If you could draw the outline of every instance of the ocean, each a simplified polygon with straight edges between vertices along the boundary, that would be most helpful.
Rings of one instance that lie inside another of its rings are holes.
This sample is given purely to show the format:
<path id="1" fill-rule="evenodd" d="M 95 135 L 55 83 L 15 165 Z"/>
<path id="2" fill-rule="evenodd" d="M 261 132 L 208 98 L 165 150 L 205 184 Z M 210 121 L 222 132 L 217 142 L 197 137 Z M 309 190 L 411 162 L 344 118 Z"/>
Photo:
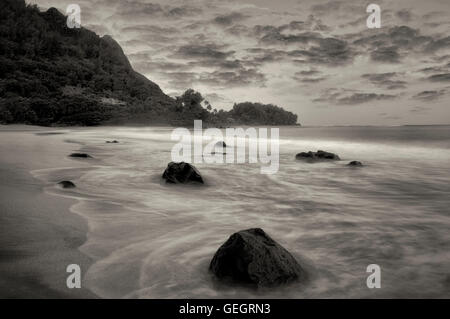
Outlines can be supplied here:
<path id="1" fill-rule="evenodd" d="M 79 202 L 70 209 L 87 220 L 89 229 L 86 242 L 79 249 L 95 261 L 84 273 L 83 286 L 101 297 L 112 298 L 415 298 L 420 297 L 441 298 L 450 296 L 450 126 L 401 126 L 393 127 L 280 127 L 280 160 L 278 173 L 270 175 L 260 174 L 260 164 L 195 164 L 205 180 L 205 185 L 166 185 L 160 178 L 171 159 L 171 150 L 175 142 L 170 139 L 173 128 L 159 127 L 109 127 L 65 129 L 66 142 L 73 143 L 74 150 L 89 153 L 94 159 L 77 159 L 90 164 L 87 168 L 65 167 L 33 171 L 33 175 L 51 184 L 45 191 L 56 195 L 77 198 Z M 209 263 L 217 249 L 236 231 L 258 226 L 289 251 L 307 271 L 309 280 L 277 288 L 256 290 L 219 283 L 208 270 Z M 342 160 L 337 162 L 308 163 L 295 160 L 296 153 L 320 149 L 338 154 Z M 368 264 L 378 264 L 381 269 L 381 288 L 369 289 L 366 284 Z M 74 190 L 60 189 L 53 184 L 63 179 L 70 179 L 78 186 Z M 347 167 L 347 163 L 354 160 L 361 161 L 364 167 Z M 119 144 L 104 143 L 115 138 Z"/>

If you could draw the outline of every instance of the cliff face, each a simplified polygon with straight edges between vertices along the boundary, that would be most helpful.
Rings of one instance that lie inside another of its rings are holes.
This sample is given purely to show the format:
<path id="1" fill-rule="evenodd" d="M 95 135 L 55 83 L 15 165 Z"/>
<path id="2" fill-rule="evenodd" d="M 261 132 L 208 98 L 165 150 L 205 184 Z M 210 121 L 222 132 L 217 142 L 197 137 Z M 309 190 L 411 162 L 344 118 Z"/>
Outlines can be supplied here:
<path id="1" fill-rule="evenodd" d="M 22 122 L 34 124 L 69 124 L 94 125 L 110 120 L 124 120 L 142 113 L 148 120 L 159 119 L 174 108 L 175 101 L 163 93 L 159 86 L 133 70 L 120 45 L 109 36 L 99 37 L 93 32 L 83 28 L 77 29 L 67 28 L 66 17 L 53 7 L 42 13 L 37 7 L 26 5 L 24 0 L 2 0 L 0 4 L 0 122 Z"/>

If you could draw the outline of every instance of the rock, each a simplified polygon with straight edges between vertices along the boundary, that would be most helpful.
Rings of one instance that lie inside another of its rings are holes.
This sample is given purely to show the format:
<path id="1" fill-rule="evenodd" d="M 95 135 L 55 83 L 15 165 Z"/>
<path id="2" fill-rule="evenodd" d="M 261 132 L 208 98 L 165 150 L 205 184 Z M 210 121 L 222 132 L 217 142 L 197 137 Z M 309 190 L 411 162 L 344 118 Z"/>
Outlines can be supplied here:
<path id="1" fill-rule="evenodd" d="M 75 188 L 76 186 L 73 182 L 69 181 L 62 181 L 57 184 L 63 187 L 61 188 Z"/>
<path id="2" fill-rule="evenodd" d="M 340 160 L 339 156 L 336 154 L 319 150 L 316 152 L 310 152 L 312 151 L 306 152 L 302 152 L 297 154 L 296 157 L 297 160 L 305 160 L 309 162 L 327 161 L 330 160 Z"/>
<path id="3" fill-rule="evenodd" d="M 112 140 L 114 141 L 106 141 L 106 143 L 115 143 L 113 144 L 120 143 L 116 140 Z"/>
<path id="4" fill-rule="evenodd" d="M 272 239 L 260 228 L 254 228 L 240 231 L 231 235 L 229 239 L 220 247 L 214 256 L 210 264 L 210 270 L 220 279 L 225 279 L 257 286 L 262 287 L 274 286 L 291 282 L 297 280 L 306 278 L 306 273 L 290 253 Z"/>
<path id="5" fill-rule="evenodd" d="M 89 154 L 83 153 L 73 153 L 69 155 L 70 157 L 81 158 L 92 158 Z"/>
<path id="6" fill-rule="evenodd" d="M 223 148 L 227 147 L 226 143 L 223 141 L 218 141 L 215 146 L 218 147 L 223 147 Z"/>
<path id="7" fill-rule="evenodd" d="M 352 161 L 348 163 L 347 166 L 355 166 L 353 167 L 359 166 L 363 166 L 361 162 L 357 161 Z"/>
<path id="8" fill-rule="evenodd" d="M 176 184 L 180 183 L 185 184 L 190 182 L 199 183 L 203 184 L 204 182 L 198 170 L 192 165 L 188 163 L 182 162 L 178 163 L 174 162 L 170 162 L 167 167 L 162 176 L 162 178 L 166 180 L 167 183 L 176 183 Z"/>

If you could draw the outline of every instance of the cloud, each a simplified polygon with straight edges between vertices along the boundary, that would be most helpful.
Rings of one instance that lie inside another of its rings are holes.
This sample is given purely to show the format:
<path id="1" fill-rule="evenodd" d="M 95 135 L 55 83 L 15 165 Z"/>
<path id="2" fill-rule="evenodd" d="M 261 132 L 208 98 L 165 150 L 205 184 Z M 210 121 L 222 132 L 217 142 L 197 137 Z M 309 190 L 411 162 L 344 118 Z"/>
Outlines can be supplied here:
<path id="1" fill-rule="evenodd" d="M 316 14 L 321 15 L 329 13 L 334 13 L 339 10 L 340 10 L 343 5 L 343 1 L 330 1 L 325 3 L 317 4 L 311 6 L 311 11 Z"/>
<path id="2" fill-rule="evenodd" d="M 370 82 L 378 87 L 384 88 L 390 90 L 397 89 L 401 89 L 405 88 L 407 83 L 405 81 L 397 80 L 393 80 L 393 78 L 397 76 L 397 73 L 393 72 L 388 72 L 390 73 L 367 74 L 363 74 L 361 77 L 369 80 Z"/>
<path id="3" fill-rule="evenodd" d="M 436 90 L 429 90 L 423 91 L 413 96 L 413 100 L 414 99 L 425 101 L 430 101 L 438 99 L 444 95 L 445 95 L 445 90 L 443 89 L 438 91 Z"/>
<path id="4" fill-rule="evenodd" d="M 232 12 L 232 13 L 216 16 L 213 21 L 216 25 L 217 24 L 224 26 L 229 26 L 238 21 L 241 21 L 247 18 L 248 17 L 238 12 Z"/>
<path id="5" fill-rule="evenodd" d="M 417 115 L 422 115 L 426 113 L 430 110 L 432 109 L 429 107 L 420 106 L 416 106 L 409 110 L 410 113 L 419 114 Z"/>
<path id="6" fill-rule="evenodd" d="M 217 103 L 232 103 L 233 101 L 229 99 L 225 96 L 220 94 L 214 93 L 210 93 L 208 94 L 204 94 L 204 98 L 212 104 Z"/>
<path id="7" fill-rule="evenodd" d="M 412 14 L 410 10 L 406 9 L 402 9 L 402 10 L 396 12 L 396 16 L 402 20 L 404 22 L 409 22 L 412 18 Z"/>
<path id="8" fill-rule="evenodd" d="M 450 80 L 450 73 L 444 73 L 442 74 L 436 74 L 429 77 L 427 78 L 431 81 L 436 82 L 449 82 Z"/>
<path id="9" fill-rule="evenodd" d="M 341 104 L 345 104 L 350 105 L 366 103 L 372 101 L 385 100 L 389 100 L 394 99 L 397 97 L 394 95 L 379 94 L 373 93 L 355 93 L 351 95 L 341 98 L 338 99 L 338 103 Z"/>
<path id="10" fill-rule="evenodd" d="M 196 72 L 170 72 L 165 74 L 167 76 L 171 85 L 179 89 L 192 87 L 197 84 L 201 84 L 216 88 L 229 88 L 247 86 L 257 86 L 264 87 L 266 80 L 266 76 L 255 69 L 250 69 L 240 68 L 242 69 L 231 71 Z"/>
<path id="11" fill-rule="evenodd" d="M 426 51 L 431 51 L 430 46 L 435 40 L 430 36 L 425 36 L 421 35 L 418 29 L 414 29 L 407 26 L 394 26 L 385 31 L 381 29 L 373 34 L 364 31 L 360 34 L 352 35 L 355 39 L 352 44 L 360 48 L 360 52 L 367 50 L 370 54 L 372 60 L 377 62 L 394 63 L 399 63 L 405 56 L 409 56 L 415 54 L 422 57 Z M 436 47 L 442 45 L 439 41 L 440 44 L 436 45 Z"/>
<path id="12" fill-rule="evenodd" d="M 386 100 L 391 100 L 397 98 L 397 95 L 393 95 L 373 93 L 358 92 L 354 92 L 354 90 L 342 89 L 341 90 L 335 89 L 329 89 L 324 91 L 321 97 L 314 99 L 313 98 L 313 102 L 324 102 L 337 105 L 352 105 L 363 104 L 368 102 Z"/>
<path id="13" fill-rule="evenodd" d="M 450 48 L 450 36 L 447 37 L 435 40 L 431 40 L 429 44 L 427 45 L 426 50 L 433 52 L 443 49 Z"/>
<path id="14" fill-rule="evenodd" d="M 399 62 L 400 56 L 398 52 L 396 47 L 392 46 L 393 47 L 383 47 L 375 50 L 371 52 L 371 56 L 372 60 L 377 61 L 384 62 L 395 63 Z"/>
<path id="15" fill-rule="evenodd" d="M 173 56 L 177 58 L 191 59 L 195 58 L 196 59 L 225 59 L 234 53 L 234 51 L 230 51 L 226 52 L 219 50 L 216 45 L 201 45 L 191 44 L 187 45 L 181 46 Z"/>
<path id="16" fill-rule="evenodd" d="M 295 73 L 293 77 L 292 77 L 295 81 L 305 83 L 316 83 L 321 82 L 327 79 L 327 77 L 323 76 L 318 77 L 317 75 L 322 73 L 314 69 L 309 69 L 311 70 L 306 70 L 300 71 Z"/>
<path id="17" fill-rule="evenodd" d="M 288 52 L 289 56 L 297 58 L 301 58 L 304 60 L 298 60 L 297 62 L 316 64 L 338 65 L 342 65 L 351 62 L 354 56 L 354 52 L 350 49 L 345 41 L 334 38 L 312 38 L 307 41 L 317 44 L 311 46 L 307 49 L 299 50 L 295 50 Z"/>

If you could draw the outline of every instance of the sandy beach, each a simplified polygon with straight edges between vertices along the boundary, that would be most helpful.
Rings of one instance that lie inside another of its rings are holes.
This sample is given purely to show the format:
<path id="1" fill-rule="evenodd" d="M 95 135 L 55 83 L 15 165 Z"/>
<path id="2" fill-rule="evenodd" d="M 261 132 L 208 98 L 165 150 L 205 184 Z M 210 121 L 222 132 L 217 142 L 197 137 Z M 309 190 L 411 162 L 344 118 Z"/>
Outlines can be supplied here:
<path id="1" fill-rule="evenodd" d="M 70 206 L 74 204 L 76 200 L 49 195 L 44 192 L 45 183 L 35 179 L 29 172 L 33 170 L 68 165 L 79 165 L 66 157 L 77 145 L 63 142 L 63 135 L 36 135 L 36 133 L 62 130 L 25 126 L 0 126 L 0 254 L 0 298 L 95 298 L 96 296 L 87 289 L 67 289 L 66 279 L 69 274 L 65 271 L 68 264 L 76 263 L 80 265 L 82 273 L 86 270 L 92 261 L 77 249 L 86 241 L 87 224 L 81 217 L 69 211 Z"/>

